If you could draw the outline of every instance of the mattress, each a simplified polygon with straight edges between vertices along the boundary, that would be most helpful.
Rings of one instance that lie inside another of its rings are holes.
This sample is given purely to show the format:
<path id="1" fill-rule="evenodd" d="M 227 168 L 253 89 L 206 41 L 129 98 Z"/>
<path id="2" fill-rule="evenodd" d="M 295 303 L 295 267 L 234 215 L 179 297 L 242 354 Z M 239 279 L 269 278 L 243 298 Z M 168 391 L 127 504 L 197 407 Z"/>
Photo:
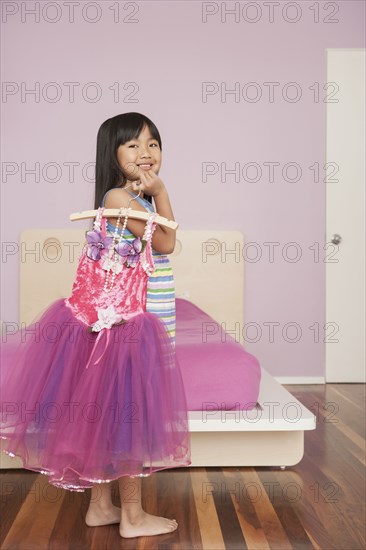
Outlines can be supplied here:
<path id="1" fill-rule="evenodd" d="M 186 393 L 188 411 L 233 410 L 250 410 L 256 406 L 260 388 L 261 370 L 258 359 L 253 355 L 247 352 L 242 345 L 229 334 L 222 329 L 221 325 L 201 309 L 190 301 L 182 298 L 176 298 L 176 355 L 181 371 Z"/>

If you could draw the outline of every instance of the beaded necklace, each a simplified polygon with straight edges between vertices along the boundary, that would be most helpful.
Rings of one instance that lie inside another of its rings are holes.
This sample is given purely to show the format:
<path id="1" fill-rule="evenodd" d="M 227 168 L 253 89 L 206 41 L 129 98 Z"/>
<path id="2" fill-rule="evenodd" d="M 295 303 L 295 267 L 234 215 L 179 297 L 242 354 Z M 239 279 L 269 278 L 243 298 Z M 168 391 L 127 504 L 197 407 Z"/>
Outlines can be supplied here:
<path id="1" fill-rule="evenodd" d="M 130 206 L 131 201 L 140 196 L 141 190 L 137 193 L 139 194 L 130 199 L 127 207 L 121 207 L 119 210 L 119 214 L 113 234 L 111 243 L 109 247 L 109 259 L 108 266 L 103 268 L 106 269 L 106 277 L 103 289 L 104 292 L 110 292 L 114 286 L 116 275 L 119 272 L 118 267 L 120 263 L 120 257 L 115 248 L 122 240 L 126 228 L 129 215 L 132 210 Z M 155 227 L 152 227 L 153 222 L 157 214 L 156 212 L 152 212 L 148 220 L 144 235 L 147 239 L 151 239 L 152 233 Z M 94 223 L 94 231 L 101 231 L 102 215 L 104 207 L 99 207 Z M 143 266 L 144 270 L 149 273 L 151 271 L 150 267 L 146 261 L 144 261 Z M 124 220 L 120 234 L 118 231 L 121 217 L 124 217 Z"/>
<path id="2" fill-rule="evenodd" d="M 103 290 L 106 292 L 110 291 L 114 285 L 116 274 L 116 266 L 119 262 L 119 257 L 118 253 L 114 249 L 115 245 L 121 242 L 127 225 L 128 218 L 131 208 L 127 206 L 127 209 L 123 208 L 120 208 L 119 215 L 117 219 L 116 226 L 113 235 L 113 243 L 111 248 L 113 252 L 112 253 L 112 263 L 107 271 Z M 120 235 L 118 232 L 118 228 L 123 211 L 125 211 L 125 216 Z M 111 271 L 112 273 L 112 278 L 111 275 Z"/>

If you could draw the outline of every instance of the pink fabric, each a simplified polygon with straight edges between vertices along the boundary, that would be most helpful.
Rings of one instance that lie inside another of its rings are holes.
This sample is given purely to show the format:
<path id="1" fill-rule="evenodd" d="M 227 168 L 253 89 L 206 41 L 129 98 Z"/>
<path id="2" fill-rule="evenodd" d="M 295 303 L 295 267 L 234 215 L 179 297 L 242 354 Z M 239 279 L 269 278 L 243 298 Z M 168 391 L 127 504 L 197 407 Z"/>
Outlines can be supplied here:
<path id="1" fill-rule="evenodd" d="M 223 331 L 220 325 L 201 309 L 188 300 L 176 298 L 176 354 L 180 365 L 186 393 L 188 410 L 248 410 L 254 408 L 259 394 L 261 371 L 258 359 L 246 351 L 242 345 L 231 336 Z"/>
<path id="2" fill-rule="evenodd" d="M 97 310 L 106 308 L 112 303 L 117 314 L 127 320 L 131 318 L 138 313 L 141 313 L 146 310 L 146 288 L 148 276 L 142 267 L 140 262 L 135 268 L 124 268 L 120 275 L 120 284 L 114 286 L 109 293 L 103 293 L 102 291 L 106 275 L 106 271 L 101 267 L 101 262 L 95 262 L 87 257 L 85 250 L 83 248 L 78 269 L 72 291 L 72 295 L 64 301 L 72 310 L 75 316 L 89 326 L 98 320 Z"/>
<path id="3" fill-rule="evenodd" d="M 123 266 L 123 271 L 117 276 L 118 282 L 109 292 L 102 292 L 107 272 L 102 268 L 102 261 L 91 260 L 86 254 L 87 244 L 83 248 L 80 258 L 71 296 L 65 300 L 66 305 L 70 307 L 74 315 L 84 323 L 90 326 L 98 320 L 97 309 L 105 309 L 112 303 L 117 316 L 127 320 L 139 313 L 146 311 L 146 300 L 147 296 L 146 289 L 149 276 L 144 267 L 146 265 L 153 270 L 154 266 L 151 248 L 151 237 L 155 227 L 154 223 L 150 232 L 149 230 L 150 224 L 147 222 L 143 238 L 148 243 L 140 256 L 140 260 L 135 268 Z M 106 218 L 102 216 L 102 235 L 106 237 Z"/>

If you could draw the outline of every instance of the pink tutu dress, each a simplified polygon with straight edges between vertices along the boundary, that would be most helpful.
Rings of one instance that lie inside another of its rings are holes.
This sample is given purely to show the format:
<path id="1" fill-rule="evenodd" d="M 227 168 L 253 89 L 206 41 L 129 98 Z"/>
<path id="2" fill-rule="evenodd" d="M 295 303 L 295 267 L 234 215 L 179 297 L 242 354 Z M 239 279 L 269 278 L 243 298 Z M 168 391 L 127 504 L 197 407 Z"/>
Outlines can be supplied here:
<path id="1" fill-rule="evenodd" d="M 80 256 L 71 296 L 55 301 L 25 328 L 10 335 L 3 334 L 0 348 L 2 364 L 0 393 L 1 401 L 0 435 L 4 452 L 11 456 L 21 456 L 25 468 L 46 474 L 51 484 L 68 490 L 83 491 L 97 483 L 108 482 L 123 476 L 145 476 L 162 469 L 187 466 L 191 464 L 186 396 L 174 346 L 161 319 L 146 309 L 146 288 L 149 275 L 154 271 L 151 239 L 155 226 L 156 212 L 150 213 L 142 240 L 137 237 L 133 242 L 122 239 L 118 247 L 121 262 L 109 274 L 113 283 L 106 291 L 106 280 L 110 259 L 116 248 L 114 240 L 106 230 L 106 217 L 100 217 L 105 207 L 100 207 L 94 222 L 94 230 L 86 233 L 87 241 Z"/>

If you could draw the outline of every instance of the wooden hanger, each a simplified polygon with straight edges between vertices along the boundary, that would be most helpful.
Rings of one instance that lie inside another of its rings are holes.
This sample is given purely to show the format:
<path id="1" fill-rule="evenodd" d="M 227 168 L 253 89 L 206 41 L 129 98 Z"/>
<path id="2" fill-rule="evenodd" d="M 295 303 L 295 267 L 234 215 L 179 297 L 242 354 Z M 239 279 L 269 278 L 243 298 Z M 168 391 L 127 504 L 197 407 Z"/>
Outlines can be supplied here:
<path id="1" fill-rule="evenodd" d="M 101 217 L 116 217 L 121 216 L 125 217 L 127 214 L 129 218 L 148 220 L 151 213 L 140 211 L 125 207 L 121 207 L 123 208 L 104 209 Z M 98 210 L 90 210 L 75 212 L 70 215 L 70 221 L 73 221 L 90 218 L 95 218 Z M 157 215 L 154 222 L 160 225 L 173 229 L 177 229 L 179 225 L 176 221 L 170 220 L 162 216 Z"/>

